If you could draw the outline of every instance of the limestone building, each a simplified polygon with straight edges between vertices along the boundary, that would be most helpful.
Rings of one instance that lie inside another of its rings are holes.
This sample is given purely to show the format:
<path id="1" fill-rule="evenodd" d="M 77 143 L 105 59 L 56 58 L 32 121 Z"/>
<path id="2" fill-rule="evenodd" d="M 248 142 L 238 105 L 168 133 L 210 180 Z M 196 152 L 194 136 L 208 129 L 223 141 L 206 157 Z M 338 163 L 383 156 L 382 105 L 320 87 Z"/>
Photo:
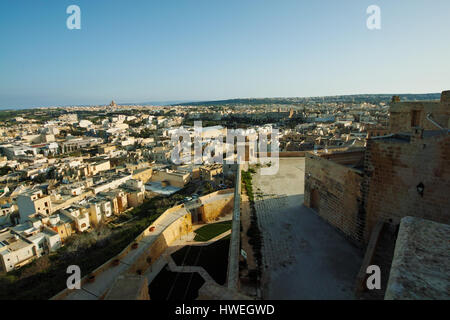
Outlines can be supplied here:
<path id="1" fill-rule="evenodd" d="M 48 216 L 52 214 L 52 205 L 51 201 L 50 196 L 44 195 L 42 190 L 38 189 L 34 189 L 23 193 L 19 195 L 17 199 L 17 203 L 19 210 L 20 216 L 20 220 L 22 223 L 28 220 L 30 216 L 37 214 L 41 214 L 45 216 Z"/>
<path id="2" fill-rule="evenodd" d="M 379 220 L 394 225 L 399 225 L 401 219 L 406 216 L 419 217 L 446 224 L 450 224 L 450 184 L 450 139 L 448 126 L 450 111 L 450 92 L 442 92 L 441 101 L 419 102 L 392 102 L 391 109 L 390 129 L 396 132 L 387 135 L 369 138 L 365 149 L 338 150 L 331 152 L 323 152 L 311 153 L 306 156 L 305 171 L 305 205 L 313 209 L 328 222 L 339 229 L 356 242 L 362 244 L 367 244 L 374 228 Z"/>

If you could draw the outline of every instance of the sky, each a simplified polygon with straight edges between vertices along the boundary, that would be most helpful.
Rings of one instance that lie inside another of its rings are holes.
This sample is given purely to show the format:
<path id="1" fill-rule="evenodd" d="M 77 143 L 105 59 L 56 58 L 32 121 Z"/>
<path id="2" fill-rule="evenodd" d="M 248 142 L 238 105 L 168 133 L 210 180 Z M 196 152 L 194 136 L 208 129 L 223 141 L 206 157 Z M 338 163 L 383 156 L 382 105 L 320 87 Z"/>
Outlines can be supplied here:
<path id="1" fill-rule="evenodd" d="M 113 98 L 117 103 L 159 101 L 185 101 L 261 97 L 297 97 L 377 93 L 421 93 L 440 92 L 450 88 L 450 1 L 446 0 L 272 0 L 132 0 L 0 0 L 0 109 L 44 106 L 108 104 Z M 69 5 L 79 5 L 81 12 L 81 30 L 69 30 L 65 24 L 69 15 L 65 12 Z M 381 30 L 369 30 L 366 25 L 368 6 L 376 4 L 381 8 Z"/>

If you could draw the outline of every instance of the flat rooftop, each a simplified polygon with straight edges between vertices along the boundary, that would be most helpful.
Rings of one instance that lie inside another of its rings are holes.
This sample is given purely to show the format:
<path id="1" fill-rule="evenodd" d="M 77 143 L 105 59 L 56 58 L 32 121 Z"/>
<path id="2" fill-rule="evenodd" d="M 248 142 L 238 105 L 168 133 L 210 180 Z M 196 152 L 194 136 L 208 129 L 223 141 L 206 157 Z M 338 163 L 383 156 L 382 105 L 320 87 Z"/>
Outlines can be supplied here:
<path id="1" fill-rule="evenodd" d="M 30 245 L 30 243 L 18 237 L 16 238 L 14 234 L 9 230 L 7 230 L 7 231 L 0 234 L 0 250 L 3 252 L 2 248 L 7 247 L 8 252 L 19 250 L 26 247 Z"/>
<path id="2" fill-rule="evenodd" d="M 150 182 L 146 184 L 145 185 L 145 190 L 148 191 L 149 191 L 163 195 L 169 196 L 181 190 L 181 188 L 176 187 L 168 185 L 169 186 L 162 186 L 161 182 Z"/>

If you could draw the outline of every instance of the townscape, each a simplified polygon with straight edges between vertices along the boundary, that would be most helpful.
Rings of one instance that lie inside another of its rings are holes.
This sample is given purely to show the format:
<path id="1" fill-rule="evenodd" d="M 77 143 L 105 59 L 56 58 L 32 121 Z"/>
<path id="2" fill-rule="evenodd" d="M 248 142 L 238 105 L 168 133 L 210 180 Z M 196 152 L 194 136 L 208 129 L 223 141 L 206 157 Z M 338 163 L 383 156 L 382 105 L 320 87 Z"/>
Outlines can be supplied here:
<path id="1" fill-rule="evenodd" d="M 441 94 L 387 97 L 382 95 L 329 97 L 304 99 L 235 100 L 162 106 L 140 105 L 118 105 L 114 101 L 104 106 L 51 107 L 1 112 L 1 174 L 0 249 L 2 298 L 33 298 L 72 297 L 64 291 L 67 265 L 79 265 L 85 279 L 94 278 L 100 267 L 110 260 L 116 266 L 128 245 L 137 248 L 140 237 L 160 226 L 154 221 L 165 221 L 168 212 L 178 212 L 161 231 L 167 244 L 158 251 L 152 243 L 147 251 L 155 261 L 171 252 L 170 247 L 181 248 L 189 244 L 199 227 L 211 225 L 213 230 L 208 239 L 226 236 L 233 241 L 233 232 L 240 243 L 235 266 L 240 290 L 236 291 L 230 283 L 233 249 L 226 247 L 225 260 L 213 270 L 226 268 L 210 285 L 222 288 L 229 297 L 255 299 L 267 297 L 278 298 L 269 288 L 272 283 L 264 279 L 275 266 L 270 266 L 270 232 L 262 222 L 254 223 L 261 204 L 254 203 L 285 199 L 289 188 L 275 196 L 263 192 L 264 184 L 252 186 L 252 174 L 267 164 L 249 159 L 253 156 L 247 139 L 244 143 L 245 161 L 238 163 L 237 142 L 220 144 L 223 154 L 232 149 L 232 163 L 174 163 L 172 155 L 178 142 L 170 138 L 177 129 L 183 128 L 194 136 L 194 121 L 201 121 L 202 154 L 234 128 L 254 133 L 278 131 L 280 172 L 289 171 L 295 184 L 295 206 L 302 206 L 295 215 L 310 208 L 359 248 L 370 247 L 377 223 L 385 222 L 383 234 L 391 236 L 384 249 L 386 257 L 376 258 L 385 263 L 383 285 L 387 284 L 396 236 L 387 225 L 398 226 L 403 217 L 412 215 L 448 224 L 448 200 L 440 199 L 425 180 L 417 184 L 421 198 L 424 192 L 438 203 L 423 205 L 403 196 L 405 187 L 402 183 L 397 186 L 395 200 L 384 195 L 384 206 L 376 207 L 381 194 L 364 191 L 380 188 L 388 167 L 372 168 L 386 164 L 373 160 L 397 144 L 422 144 L 435 153 L 414 156 L 433 164 L 434 184 L 448 190 L 448 158 L 442 156 L 448 149 L 448 91 Z M 355 251 L 350 283 L 356 280 L 364 251 Z M 141 276 L 152 265 L 153 259 L 143 268 L 138 258 L 133 258 L 131 270 Z M 120 270 L 106 287 L 114 294 L 114 286 L 122 293 Z M 420 179 L 421 174 L 418 159 L 403 164 Z M 397 151 L 395 158 L 407 159 L 417 152 L 408 147 Z M 235 210 L 240 211 L 241 231 L 232 229 Z M 71 294 L 73 299 L 98 298 L 106 294 L 103 289 L 89 297 Z M 203 290 L 203 297 L 216 297 L 211 288 Z M 286 161 L 302 168 L 300 174 L 289 168 Z M 399 173 L 396 162 L 391 162 L 388 172 Z M 164 298 L 158 294 L 152 295 L 152 284 L 145 282 L 153 299 Z M 380 294 L 364 293 L 358 297 L 380 298 Z M 188 298 L 196 299 L 202 281 Z M 348 284 L 345 283 L 346 295 L 329 297 L 350 298 Z M 138 279 L 135 290 L 142 287 L 142 279 Z M 53 283 L 42 281 L 54 278 Z M 368 169 L 376 176 L 367 175 Z M 205 259 L 216 259 L 213 254 Z M 403 174 L 402 179 L 412 179 Z"/>
<path id="2" fill-rule="evenodd" d="M 450 300 L 450 40 L 449 0 L 370 1 L 234 0 L 221 1 L 89 0 L 4 0 L 0 2 L 1 47 L 0 52 L 0 300 L 12 318 L 35 309 L 38 315 L 77 313 L 104 318 L 106 310 L 125 318 L 142 314 L 153 319 L 287 319 L 303 317 L 309 307 L 313 316 L 327 312 L 348 316 L 354 305 L 372 301 L 364 311 L 380 318 L 393 313 L 371 303 L 398 308 L 401 315 L 422 308 L 419 302 L 404 307 L 400 300 Z M 83 305 L 84 301 L 114 301 L 96 308 Z"/>

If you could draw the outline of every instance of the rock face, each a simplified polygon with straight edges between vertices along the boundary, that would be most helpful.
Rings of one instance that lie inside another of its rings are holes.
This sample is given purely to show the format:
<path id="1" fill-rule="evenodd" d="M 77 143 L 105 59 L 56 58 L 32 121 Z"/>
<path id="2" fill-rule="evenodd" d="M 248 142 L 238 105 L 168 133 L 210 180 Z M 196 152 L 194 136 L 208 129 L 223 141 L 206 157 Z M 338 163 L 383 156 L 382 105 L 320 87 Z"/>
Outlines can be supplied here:
<path id="1" fill-rule="evenodd" d="M 432 221 L 410 217 L 406 217 L 401 220 L 400 228 L 398 236 L 388 284 L 384 299 L 391 300 L 443 299 L 447 300 L 450 299 L 450 225 L 437 223 Z"/>

